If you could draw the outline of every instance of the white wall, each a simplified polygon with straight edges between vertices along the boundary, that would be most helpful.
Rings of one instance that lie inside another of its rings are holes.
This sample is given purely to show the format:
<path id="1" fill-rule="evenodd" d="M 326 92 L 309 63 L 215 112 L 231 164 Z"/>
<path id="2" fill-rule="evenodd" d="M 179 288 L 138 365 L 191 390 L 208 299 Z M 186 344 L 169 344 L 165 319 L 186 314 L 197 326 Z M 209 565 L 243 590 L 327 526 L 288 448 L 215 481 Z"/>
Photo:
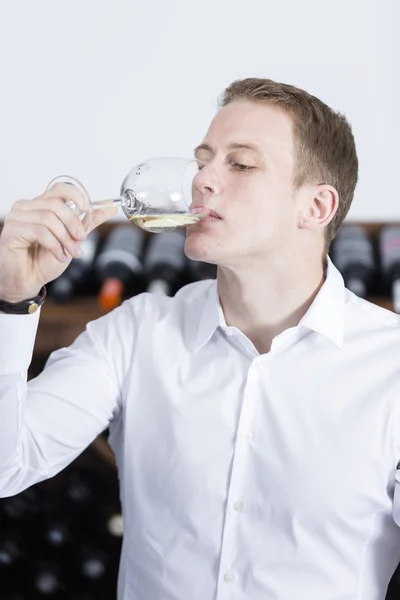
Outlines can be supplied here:
<path id="1" fill-rule="evenodd" d="M 0 218 L 6 214 L 16 198 L 30 198 L 42 192 L 50 179 L 61 173 L 73 174 L 84 181 L 93 198 L 109 197 L 117 193 L 127 171 L 138 161 L 156 155 L 192 155 L 192 148 L 200 142 L 215 112 L 217 97 L 231 80 L 251 76 L 268 77 L 303 87 L 349 117 L 356 137 L 360 162 L 360 182 L 349 218 L 371 220 L 400 220 L 400 201 L 397 180 L 400 169 L 400 122 L 396 96 L 399 92 L 400 52 L 400 0 L 141 0 L 35 0 L 0 0 L 0 169 Z"/>

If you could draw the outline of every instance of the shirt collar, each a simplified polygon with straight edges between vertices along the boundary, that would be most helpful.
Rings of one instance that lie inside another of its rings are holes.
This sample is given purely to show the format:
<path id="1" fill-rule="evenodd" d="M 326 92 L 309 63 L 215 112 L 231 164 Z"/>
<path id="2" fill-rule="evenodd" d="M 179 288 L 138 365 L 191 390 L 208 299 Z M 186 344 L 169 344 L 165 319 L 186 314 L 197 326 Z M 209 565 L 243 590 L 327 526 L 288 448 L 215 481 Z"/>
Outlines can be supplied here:
<path id="1" fill-rule="evenodd" d="M 333 342 L 341 349 L 343 345 L 344 328 L 345 288 L 343 277 L 328 256 L 326 278 L 312 304 L 300 321 L 299 325 L 314 331 L 324 336 Z"/>
<path id="2" fill-rule="evenodd" d="M 203 304 L 197 330 L 194 334 L 192 345 L 192 350 L 196 352 L 207 343 L 214 333 L 217 328 L 224 322 L 224 318 L 222 308 L 219 300 L 217 284 L 217 280 L 212 282 L 211 286 L 207 288 L 205 302 L 203 299 Z M 220 322 L 221 316 L 222 314 L 222 322 Z"/>
<path id="3" fill-rule="evenodd" d="M 344 318 L 345 288 L 343 278 L 328 256 L 327 261 L 326 278 L 312 304 L 300 321 L 299 325 L 322 335 L 333 342 L 342 349 L 344 330 Z M 226 323 L 218 295 L 217 281 L 215 280 L 207 290 L 206 298 L 203 307 L 197 331 L 194 336 L 193 351 L 197 351 L 209 341 L 218 327 L 226 328 Z"/>

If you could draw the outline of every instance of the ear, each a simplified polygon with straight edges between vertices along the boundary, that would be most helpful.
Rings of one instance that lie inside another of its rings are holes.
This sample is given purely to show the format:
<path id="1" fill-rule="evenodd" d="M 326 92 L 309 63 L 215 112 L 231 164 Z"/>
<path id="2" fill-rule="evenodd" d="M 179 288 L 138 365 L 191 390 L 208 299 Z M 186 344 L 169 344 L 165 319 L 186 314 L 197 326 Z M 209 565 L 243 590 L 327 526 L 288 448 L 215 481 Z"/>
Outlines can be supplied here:
<path id="1" fill-rule="evenodd" d="M 298 215 L 298 227 L 301 229 L 306 229 L 314 231 L 318 231 L 324 229 L 332 220 L 337 210 L 339 201 L 339 194 L 335 188 L 326 184 L 310 187 L 305 197 Z"/>

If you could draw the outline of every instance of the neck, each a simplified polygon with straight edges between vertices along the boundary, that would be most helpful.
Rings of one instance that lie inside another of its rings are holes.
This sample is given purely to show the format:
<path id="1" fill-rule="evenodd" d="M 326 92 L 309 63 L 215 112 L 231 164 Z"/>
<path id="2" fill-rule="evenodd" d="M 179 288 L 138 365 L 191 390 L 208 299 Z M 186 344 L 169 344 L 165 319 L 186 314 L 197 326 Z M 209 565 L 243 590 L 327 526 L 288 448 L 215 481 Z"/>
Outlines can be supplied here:
<path id="1" fill-rule="evenodd" d="M 310 307 L 324 281 L 324 267 L 319 256 L 305 260 L 303 254 L 299 259 L 293 258 L 280 261 L 275 259 L 274 264 L 255 264 L 231 267 L 218 266 L 218 291 L 226 322 L 242 331 L 252 342 L 260 354 L 269 352 L 273 338 L 288 328 L 296 326 Z"/>

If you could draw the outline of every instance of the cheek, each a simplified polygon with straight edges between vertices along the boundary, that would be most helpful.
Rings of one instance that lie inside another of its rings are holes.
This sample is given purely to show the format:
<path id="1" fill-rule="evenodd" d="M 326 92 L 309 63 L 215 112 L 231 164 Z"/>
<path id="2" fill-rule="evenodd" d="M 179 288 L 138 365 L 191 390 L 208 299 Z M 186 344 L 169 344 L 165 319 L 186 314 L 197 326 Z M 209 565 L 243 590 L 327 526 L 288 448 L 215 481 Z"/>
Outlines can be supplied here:
<path id="1" fill-rule="evenodd" d="M 271 219 L 276 220 L 282 211 L 282 202 L 275 195 L 272 191 L 266 189 L 265 185 L 251 185 L 247 182 L 232 187 L 227 194 L 227 201 L 226 212 L 230 222 L 233 218 L 238 226 L 246 224 L 251 224 L 255 227 L 259 227 L 266 220 L 270 221 Z"/>
<path id="2" fill-rule="evenodd" d="M 245 176 L 237 177 L 224 187 L 223 194 L 226 207 L 226 213 L 237 215 L 238 213 L 251 211 L 254 215 L 260 213 L 267 208 L 267 201 L 268 193 L 265 186 L 250 178 Z"/>
<path id="3" fill-rule="evenodd" d="M 224 229 L 227 235 L 232 237 L 237 245 L 242 248 L 264 248 L 281 243 L 281 240 L 290 237 L 293 227 L 293 215 L 288 198 L 268 194 L 265 189 L 257 193 L 242 195 L 236 193 L 232 198 L 232 203 L 226 211 L 227 216 Z"/>

